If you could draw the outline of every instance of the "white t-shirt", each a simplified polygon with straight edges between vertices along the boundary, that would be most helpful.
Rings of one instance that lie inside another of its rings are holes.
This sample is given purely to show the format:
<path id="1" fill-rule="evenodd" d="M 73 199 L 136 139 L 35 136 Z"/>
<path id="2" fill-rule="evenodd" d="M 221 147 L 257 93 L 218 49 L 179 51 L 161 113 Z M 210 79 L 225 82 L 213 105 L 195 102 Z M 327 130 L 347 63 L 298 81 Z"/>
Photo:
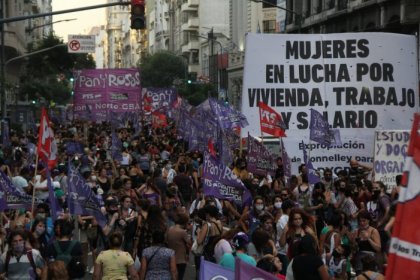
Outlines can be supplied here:
<path id="1" fill-rule="evenodd" d="M 48 198 L 49 194 L 48 190 L 46 191 L 37 190 L 37 189 L 46 188 L 47 186 L 47 181 L 46 179 L 41 182 L 41 175 L 37 175 L 36 178 L 35 185 L 34 183 L 35 193 L 35 197 L 41 199 L 41 200 L 45 200 Z"/>
<path id="2" fill-rule="evenodd" d="M 277 233 L 277 239 L 276 246 L 280 254 L 285 255 L 287 254 L 287 242 L 286 245 L 283 247 L 281 247 L 279 243 L 280 238 L 283 231 L 288 222 L 289 218 L 289 216 L 285 214 L 282 214 L 278 221 L 276 225 Z"/>
<path id="3" fill-rule="evenodd" d="M 220 239 L 216 244 L 214 250 L 214 256 L 216 260 L 216 263 L 219 263 L 225 253 L 232 253 L 232 248 L 229 242 L 225 239 Z"/>

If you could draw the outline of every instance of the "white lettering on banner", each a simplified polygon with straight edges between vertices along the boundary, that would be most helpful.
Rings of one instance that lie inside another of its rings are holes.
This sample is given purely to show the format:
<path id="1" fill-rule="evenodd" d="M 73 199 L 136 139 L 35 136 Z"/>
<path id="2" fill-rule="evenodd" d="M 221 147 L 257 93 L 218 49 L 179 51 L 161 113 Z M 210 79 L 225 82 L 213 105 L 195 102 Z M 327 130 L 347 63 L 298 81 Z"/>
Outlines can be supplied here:
<path id="1" fill-rule="evenodd" d="M 372 156 L 374 152 L 374 130 L 385 130 L 409 129 L 411 119 L 414 113 L 419 111 L 418 76 L 416 50 L 416 37 L 398 34 L 370 33 L 348 33 L 344 34 L 248 34 L 245 58 L 244 80 L 241 109 L 250 124 L 241 130 L 241 136 L 245 138 L 248 133 L 261 136 L 258 103 L 263 102 L 280 114 L 287 129 L 287 137 L 283 138 L 284 145 L 290 157 L 297 159 L 302 157 L 301 141 L 309 143 L 310 108 L 315 109 L 326 117 L 331 127 L 340 129 L 342 146 L 336 147 L 314 146 L 309 155 L 318 160 L 314 162 L 314 168 L 323 168 L 327 165 L 343 168 L 348 166 L 347 157 L 358 157 L 367 162 L 373 163 Z M 396 147 L 392 145 L 381 149 L 388 149 L 390 154 L 404 154 L 404 147 Z M 400 170 L 401 165 L 379 164 L 377 168 Z M 398 56 L 392 55 L 396 49 L 400 51 Z M 296 169 L 298 164 L 293 164 L 291 168 Z M 358 145 L 348 145 L 350 141 Z"/>
<path id="2" fill-rule="evenodd" d="M 420 245 L 401 240 L 395 237 L 394 236 L 391 240 L 390 248 L 389 253 L 393 253 L 399 256 L 418 262 L 420 262 Z"/>
<path id="3" fill-rule="evenodd" d="M 222 163 L 218 165 L 215 165 L 211 159 L 209 154 L 207 154 L 204 159 L 205 161 L 204 166 L 205 170 L 204 171 L 216 177 L 220 180 L 233 180 L 237 182 L 235 183 L 241 184 L 241 180 L 228 168 L 223 165 Z"/>
<path id="4" fill-rule="evenodd" d="M 138 88 L 140 85 L 140 74 L 137 72 L 133 73 L 124 73 L 120 75 L 116 74 L 98 74 L 93 77 L 84 74 L 80 74 L 76 80 L 77 86 L 79 88 L 99 88 L 116 87 L 120 87 L 124 86 L 125 87 Z"/>

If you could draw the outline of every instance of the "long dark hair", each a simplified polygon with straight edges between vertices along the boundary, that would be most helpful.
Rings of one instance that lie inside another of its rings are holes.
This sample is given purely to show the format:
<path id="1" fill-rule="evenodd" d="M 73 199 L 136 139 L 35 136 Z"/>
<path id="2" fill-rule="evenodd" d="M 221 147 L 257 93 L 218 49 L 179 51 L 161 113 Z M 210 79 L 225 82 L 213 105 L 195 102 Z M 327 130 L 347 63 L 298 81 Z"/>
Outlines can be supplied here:
<path id="1" fill-rule="evenodd" d="M 303 209 L 299 208 L 292 208 L 292 209 L 289 215 L 288 225 L 289 229 L 295 229 L 295 227 L 293 223 L 294 217 L 294 215 L 299 214 L 302 218 L 302 222 L 303 222 L 301 227 L 304 229 L 307 227 L 309 227 L 312 229 L 314 229 L 314 222 L 312 217 L 306 212 Z"/>
<path id="2" fill-rule="evenodd" d="M 165 232 L 166 230 L 166 220 L 162 213 L 162 209 L 159 206 L 155 205 L 151 205 L 148 210 L 148 214 L 146 222 L 148 230 L 152 232 L 157 231 L 161 231 Z"/>

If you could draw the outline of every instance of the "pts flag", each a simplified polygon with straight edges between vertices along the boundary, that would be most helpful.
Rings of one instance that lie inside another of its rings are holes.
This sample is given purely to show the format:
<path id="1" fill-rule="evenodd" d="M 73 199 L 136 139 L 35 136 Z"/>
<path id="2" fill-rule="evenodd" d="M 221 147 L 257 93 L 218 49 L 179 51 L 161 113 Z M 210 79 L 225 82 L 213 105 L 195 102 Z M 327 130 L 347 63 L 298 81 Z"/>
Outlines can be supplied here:
<path id="1" fill-rule="evenodd" d="M 285 131 L 286 127 L 282 119 L 281 115 L 267 105 L 262 102 L 258 103 L 259 108 L 260 120 L 261 134 L 266 133 L 272 135 L 276 137 L 286 137 Z"/>
<path id="2" fill-rule="evenodd" d="M 42 107 L 42 111 L 38 136 L 38 141 L 37 152 L 40 159 L 47 165 L 50 170 L 54 168 L 56 164 L 57 158 L 57 147 L 52 128 L 50 126 L 48 115 L 46 109 Z"/>

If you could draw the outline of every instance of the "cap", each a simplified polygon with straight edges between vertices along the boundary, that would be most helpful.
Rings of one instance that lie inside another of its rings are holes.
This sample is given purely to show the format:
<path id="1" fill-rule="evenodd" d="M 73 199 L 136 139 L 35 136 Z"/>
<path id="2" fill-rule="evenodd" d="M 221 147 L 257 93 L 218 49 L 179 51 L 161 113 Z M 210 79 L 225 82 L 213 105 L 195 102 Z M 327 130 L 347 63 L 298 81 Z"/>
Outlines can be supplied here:
<path id="1" fill-rule="evenodd" d="M 244 248 L 248 245 L 249 241 L 248 235 L 243 232 L 239 232 L 233 237 L 232 242 L 233 240 L 233 246 L 236 248 Z"/>

